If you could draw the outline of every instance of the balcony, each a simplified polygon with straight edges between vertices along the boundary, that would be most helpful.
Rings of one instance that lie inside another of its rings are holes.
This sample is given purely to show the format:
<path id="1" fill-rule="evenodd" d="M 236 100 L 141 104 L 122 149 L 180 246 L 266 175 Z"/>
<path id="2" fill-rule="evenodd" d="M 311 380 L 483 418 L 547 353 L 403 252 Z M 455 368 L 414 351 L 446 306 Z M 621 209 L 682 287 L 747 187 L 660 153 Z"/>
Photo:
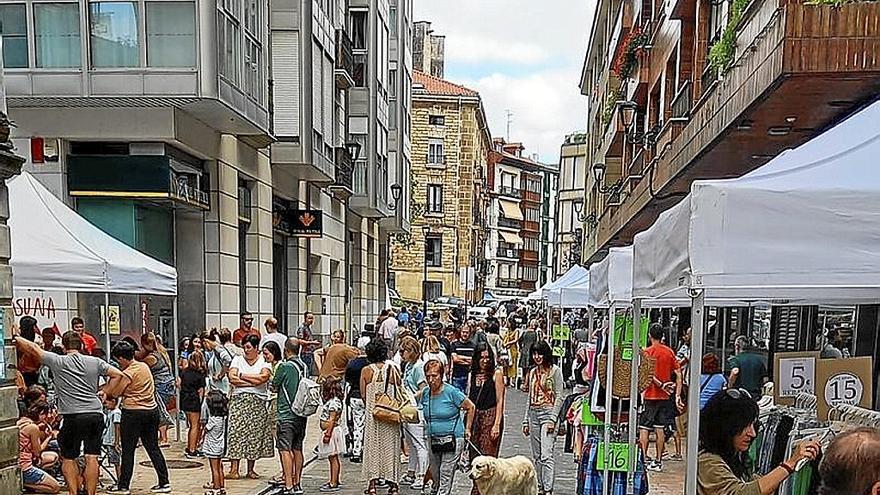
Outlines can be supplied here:
<path id="1" fill-rule="evenodd" d="M 532 291 L 536 290 L 536 281 L 523 280 L 520 284 L 520 289 L 526 291 Z"/>
<path id="2" fill-rule="evenodd" d="M 337 147 L 335 150 L 336 165 L 335 174 L 335 182 L 329 188 L 334 195 L 341 199 L 348 199 L 354 192 L 354 167 L 348 150 L 344 147 Z"/>
<path id="3" fill-rule="evenodd" d="M 447 162 L 447 156 L 444 154 L 437 155 L 435 154 L 428 154 L 424 156 L 426 161 L 426 166 L 430 168 L 441 168 L 446 166 Z"/>
<path id="4" fill-rule="evenodd" d="M 502 288 L 519 289 L 520 285 L 520 280 L 516 279 L 504 279 L 500 278 L 496 280 L 496 285 L 498 288 Z"/>
<path id="5" fill-rule="evenodd" d="M 735 52 L 730 67 L 705 69 L 698 57 L 689 83 L 681 87 L 666 109 L 672 117 L 658 135 L 651 182 L 642 179 L 629 194 L 608 201 L 621 204 L 613 213 L 602 215 L 596 232 L 597 250 L 631 242 L 634 235 L 652 224 L 659 213 L 681 199 L 693 180 L 738 177 L 762 165 L 782 151 L 799 145 L 813 137 L 823 129 L 845 117 L 880 93 L 880 61 L 875 52 L 880 40 L 880 2 L 853 2 L 832 6 L 806 4 L 804 0 L 779 3 L 773 0 L 754 0 L 746 9 L 736 28 Z M 677 41 L 674 35 L 660 28 L 652 54 Z M 653 64 L 652 78 L 663 64 Z"/>
<path id="6" fill-rule="evenodd" d="M 522 200 L 526 202 L 537 203 L 541 203 L 542 201 L 541 193 L 527 190 L 521 190 L 521 196 Z"/>
<path id="7" fill-rule="evenodd" d="M 497 225 L 501 228 L 508 228 L 512 229 L 521 230 L 522 228 L 522 222 L 518 220 L 510 219 L 500 216 L 497 220 Z"/>
<path id="8" fill-rule="evenodd" d="M 388 206 L 388 175 L 380 173 L 377 167 L 366 161 L 359 161 L 354 164 L 352 178 L 353 194 L 349 201 L 350 208 L 359 215 L 364 217 L 381 219 L 393 215 Z"/>
<path id="9" fill-rule="evenodd" d="M 499 189 L 499 195 L 520 199 L 522 195 L 522 191 L 520 189 L 510 186 L 501 186 Z"/>
<path id="10" fill-rule="evenodd" d="M 337 88 L 342 89 L 349 89 L 355 85 L 354 74 L 354 56 L 352 48 L 352 43 L 345 30 L 337 29 L 335 34 L 336 58 L 334 73 Z"/>
<path id="11" fill-rule="evenodd" d="M 537 251 L 527 250 L 524 249 L 520 251 L 520 261 L 529 264 L 536 264 L 539 260 L 539 255 Z"/>
<path id="12" fill-rule="evenodd" d="M 515 248 L 498 248 L 496 252 L 496 257 L 500 258 L 513 259 L 519 259 L 520 254 L 520 250 Z"/>
<path id="13" fill-rule="evenodd" d="M 525 220 L 522 225 L 522 230 L 532 232 L 540 232 L 540 227 L 539 222 Z"/>

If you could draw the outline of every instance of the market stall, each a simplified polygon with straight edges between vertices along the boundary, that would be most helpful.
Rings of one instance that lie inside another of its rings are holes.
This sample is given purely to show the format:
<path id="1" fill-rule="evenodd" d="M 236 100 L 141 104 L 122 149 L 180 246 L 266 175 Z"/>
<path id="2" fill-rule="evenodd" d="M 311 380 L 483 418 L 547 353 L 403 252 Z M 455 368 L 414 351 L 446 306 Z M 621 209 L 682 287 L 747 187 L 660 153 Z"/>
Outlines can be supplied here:
<path id="1" fill-rule="evenodd" d="M 880 298 L 880 175 L 875 172 L 880 149 L 880 134 L 874 124 L 880 120 L 880 103 L 875 103 L 820 137 L 780 156 L 743 178 L 693 182 L 690 194 L 680 203 L 661 215 L 652 227 L 635 237 L 633 291 L 636 299 L 690 299 L 692 308 L 691 362 L 699 362 L 703 351 L 705 311 L 706 304 L 721 305 L 726 301 L 765 301 L 778 305 L 834 303 L 843 304 L 877 303 Z M 688 435 L 686 493 L 696 493 L 698 435 Z M 699 387 L 689 387 L 688 418 L 692 431 L 699 431 Z M 691 365 L 689 372 L 690 383 L 699 383 L 700 367 Z"/>

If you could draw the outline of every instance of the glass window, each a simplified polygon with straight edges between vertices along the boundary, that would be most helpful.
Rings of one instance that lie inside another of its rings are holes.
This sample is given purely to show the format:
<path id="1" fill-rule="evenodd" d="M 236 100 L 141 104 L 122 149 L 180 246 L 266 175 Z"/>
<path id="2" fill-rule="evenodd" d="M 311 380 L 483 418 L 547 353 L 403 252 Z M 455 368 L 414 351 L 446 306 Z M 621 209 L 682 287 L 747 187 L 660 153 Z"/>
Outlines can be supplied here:
<path id="1" fill-rule="evenodd" d="M 442 296 L 442 282 L 428 281 L 425 284 L 425 300 L 432 301 Z"/>
<path id="2" fill-rule="evenodd" d="M 430 115 L 429 118 L 429 125 L 444 126 L 445 124 L 445 116 L 443 115 Z"/>
<path id="3" fill-rule="evenodd" d="M 353 49 L 367 49 L 367 11 L 353 11 L 350 13 L 351 19 L 351 36 Z"/>
<path id="4" fill-rule="evenodd" d="M 445 160 L 444 149 L 442 140 L 431 140 L 429 143 L 427 161 L 428 164 L 441 165 L 445 164 Z"/>
<path id="5" fill-rule="evenodd" d="M 427 213 L 443 213 L 443 196 L 442 185 L 432 184 L 427 185 Z"/>
<path id="6" fill-rule="evenodd" d="M 255 35 L 259 35 L 259 8 L 256 0 L 246 0 L 245 25 L 246 31 Z"/>
<path id="7" fill-rule="evenodd" d="M 196 63 L 194 4 L 189 2 L 147 2 L 146 10 L 147 65 L 151 67 L 195 67 Z"/>
<path id="8" fill-rule="evenodd" d="M 0 34 L 2 34 L 3 56 L 4 68 L 28 68 L 28 51 L 26 9 L 25 4 L 7 4 L 0 6 Z"/>
<path id="9" fill-rule="evenodd" d="M 398 34 L 398 12 L 396 6 L 390 6 L 389 16 L 390 36 L 396 38 Z"/>
<path id="10" fill-rule="evenodd" d="M 426 262 L 429 267 L 438 267 L 442 266 L 442 237 L 438 236 L 430 235 L 426 237 L 425 252 Z"/>
<path id="11" fill-rule="evenodd" d="M 74 3 L 34 3 L 35 55 L 36 67 L 45 68 L 63 68 L 78 67 L 82 66 L 79 4 Z"/>
<path id="12" fill-rule="evenodd" d="M 136 3 L 130 2 L 100 2 L 90 4 L 90 29 L 91 63 L 92 67 L 137 67 L 139 63 L 138 24 Z"/>

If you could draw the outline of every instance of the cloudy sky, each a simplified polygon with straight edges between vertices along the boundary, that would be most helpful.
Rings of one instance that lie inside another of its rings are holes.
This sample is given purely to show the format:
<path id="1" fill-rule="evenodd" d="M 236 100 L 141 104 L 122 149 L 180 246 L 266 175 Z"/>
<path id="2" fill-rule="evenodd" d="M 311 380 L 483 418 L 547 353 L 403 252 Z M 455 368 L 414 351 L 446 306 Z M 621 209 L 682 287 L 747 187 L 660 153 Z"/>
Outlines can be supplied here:
<path id="1" fill-rule="evenodd" d="M 414 0 L 415 20 L 431 21 L 435 33 L 446 36 L 446 57 L 445 78 L 480 92 L 487 112 L 491 131 L 494 136 L 506 137 L 507 109 L 513 113 L 509 139 L 524 142 L 527 154 L 538 153 L 543 162 L 558 162 L 559 147 L 565 134 L 585 128 L 585 98 L 580 95 L 578 85 L 590 24 L 591 0 Z"/>

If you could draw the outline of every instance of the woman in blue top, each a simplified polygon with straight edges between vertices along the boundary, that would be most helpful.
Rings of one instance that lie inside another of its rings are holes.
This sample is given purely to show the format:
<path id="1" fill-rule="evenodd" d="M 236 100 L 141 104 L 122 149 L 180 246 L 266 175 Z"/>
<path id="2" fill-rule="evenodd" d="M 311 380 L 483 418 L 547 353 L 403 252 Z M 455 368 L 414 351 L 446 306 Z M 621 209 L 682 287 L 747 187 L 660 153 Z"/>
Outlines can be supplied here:
<path id="1" fill-rule="evenodd" d="M 725 388 L 726 384 L 726 380 L 720 369 L 718 357 L 713 353 L 707 353 L 702 357 L 702 361 L 700 385 L 700 409 L 702 410 L 710 399 L 716 394 Z"/>
<path id="2" fill-rule="evenodd" d="M 415 424 L 403 423 L 403 429 L 404 439 L 409 452 L 408 465 L 408 470 L 401 483 L 410 486 L 412 490 L 421 491 L 424 487 L 424 477 L 428 467 L 428 452 L 424 432 L 425 422 L 420 410 L 419 418 L 420 422 Z M 421 358 L 421 347 L 417 340 L 410 336 L 402 337 L 399 345 L 403 369 L 403 382 L 409 396 L 415 397 L 427 384 L 424 372 L 424 364 Z M 412 403 L 416 407 L 420 408 L 420 404 Z"/>
<path id="3" fill-rule="evenodd" d="M 433 480 L 431 495 L 450 495 L 453 485 L 455 469 L 464 448 L 465 440 L 469 438 L 475 411 L 475 406 L 461 391 L 450 385 L 443 382 L 445 371 L 443 364 L 437 360 L 430 360 L 424 366 L 428 389 L 422 390 L 419 397 L 426 423 L 428 442 L 430 474 Z M 466 418 L 460 417 L 463 411 Z"/>

